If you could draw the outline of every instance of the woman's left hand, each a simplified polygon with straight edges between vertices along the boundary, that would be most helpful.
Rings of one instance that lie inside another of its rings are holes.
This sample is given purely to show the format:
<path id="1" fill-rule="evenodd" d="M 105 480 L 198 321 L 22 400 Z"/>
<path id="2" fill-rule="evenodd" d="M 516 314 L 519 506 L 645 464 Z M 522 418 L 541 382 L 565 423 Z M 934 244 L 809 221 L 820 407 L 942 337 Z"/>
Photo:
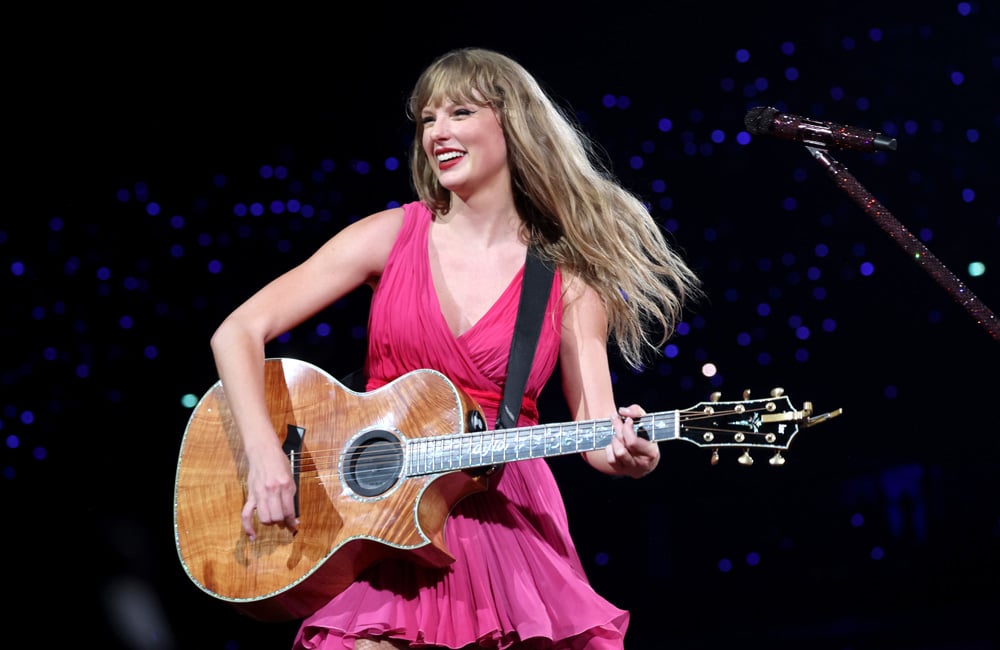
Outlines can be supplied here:
<path id="1" fill-rule="evenodd" d="M 658 444 L 636 435 L 635 422 L 645 415 L 645 410 L 634 404 L 627 407 L 619 407 L 618 412 L 619 417 L 612 417 L 614 433 L 612 441 L 605 449 L 607 463 L 614 474 L 629 476 L 639 478 L 652 472 L 659 462 L 660 452 Z"/>

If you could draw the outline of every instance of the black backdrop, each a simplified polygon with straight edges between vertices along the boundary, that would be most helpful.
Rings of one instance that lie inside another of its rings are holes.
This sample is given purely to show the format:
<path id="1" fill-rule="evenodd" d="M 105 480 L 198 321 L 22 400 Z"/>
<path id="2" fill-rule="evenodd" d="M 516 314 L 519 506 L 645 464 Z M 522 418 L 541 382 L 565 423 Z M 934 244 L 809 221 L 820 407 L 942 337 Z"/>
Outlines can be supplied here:
<path id="1" fill-rule="evenodd" d="M 0 369 L 3 489 L 10 636 L 93 642 L 104 648 L 288 648 L 295 624 L 256 624 L 198 590 L 181 570 L 172 538 L 172 491 L 179 447 L 190 409 L 184 397 L 201 395 L 215 380 L 207 340 L 221 318 L 260 284 L 304 257 L 350 219 L 411 197 L 404 164 L 411 131 L 402 107 L 412 81 L 433 56 L 457 45 L 500 48 L 525 63 L 598 141 L 617 175 L 646 199 L 704 280 L 709 299 L 692 307 L 673 348 L 641 374 L 616 365 L 618 398 L 659 409 L 692 407 L 717 389 L 728 399 L 782 385 L 797 406 L 809 400 L 818 412 L 844 408 L 844 415 L 797 435 L 783 467 L 737 465 L 733 454 L 711 467 L 706 449 L 668 442 L 661 469 L 643 481 L 615 481 L 592 473 L 575 458 L 553 458 L 585 565 L 598 591 L 633 613 L 628 648 L 993 648 L 991 618 L 1000 603 L 1000 441 L 996 416 L 998 343 L 991 331 L 842 190 L 802 145 L 761 137 L 741 142 L 744 114 L 755 105 L 885 132 L 900 143 L 890 154 L 832 153 L 986 310 L 1000 306 L 996 276 L 1000 229 L 993 148 L 997 142 L 1000 27 L 995 3 L 817 3 L 726 7 L 700 3 L 581 2 L 556 6 L 472 3 L 228 14 L 170 11 L 25 15 L 16 26 L 27 38 L 9 57 L 8 204 L 0 223 L 5 354 Z M 366 295 L 333 306 L 269 352 L 303 358 L 340 375 L 361 361 Z M 546 392 L 544 419 L 564 418 L 557 388 Z M 238 215 L 236 206 L 256 204 L 263 214 Z"/>

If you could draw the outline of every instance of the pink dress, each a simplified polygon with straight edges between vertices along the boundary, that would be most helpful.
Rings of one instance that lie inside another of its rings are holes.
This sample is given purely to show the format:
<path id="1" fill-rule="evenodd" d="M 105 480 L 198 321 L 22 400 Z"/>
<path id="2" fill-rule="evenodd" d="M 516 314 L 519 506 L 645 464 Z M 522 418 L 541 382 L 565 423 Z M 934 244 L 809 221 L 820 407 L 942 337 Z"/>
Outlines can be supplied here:
<path id="1" fill-rule="evenodd" d="M 551 647 L 568 650 L 621 649 L 630 614 L 612 605 L 591 588 L 571 538 L 562 496 L 545 459 L 532 459 L 508 463 L 486 491 L 461 499 L 447 520 L 444 540 L 457 561 L 443 569 L 426 568 L 403 560 L 386 561 L 371 568 L 356 582 L 302 622 L 294 648 L 352 649 L 358 636 L 387 636 L 408 641 L 413 646 L 507 648 L 530 637 L 552 640 Z M 523 267 L 488 313 L 469 330 L 456 339 L 443 317 L 431 278 L 428 254 L 428 233 L 433 214 L 420 202 L 406 204 L 404 223 L 372 299 L 369 326 L 368 391 L 417 368 L 435 368 L 478 399 L 491 429 L 495 425 L 522 282 Z M 559 347 L 562 302 L 560 275 L 556 272 L 518 426 L 538 424 L 534 403 L 556 365 Z"/>

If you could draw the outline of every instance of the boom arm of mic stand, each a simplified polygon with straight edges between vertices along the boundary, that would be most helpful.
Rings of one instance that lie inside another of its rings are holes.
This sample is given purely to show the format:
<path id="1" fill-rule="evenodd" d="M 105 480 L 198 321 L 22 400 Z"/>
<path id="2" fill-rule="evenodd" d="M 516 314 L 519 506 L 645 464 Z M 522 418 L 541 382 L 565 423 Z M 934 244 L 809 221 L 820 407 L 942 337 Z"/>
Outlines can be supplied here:
<path id="1" fill-rule="evenodd" d="M 922 267 L 997 340 L 1000 340 L 1000 322 L 992 311 L 921 242 L 864 188 L 850 172 L 824 149 L 812 146 L 805 146 L 811 155 L 823 165 L 835 182 L 905 250 L 916 263 Z"/>

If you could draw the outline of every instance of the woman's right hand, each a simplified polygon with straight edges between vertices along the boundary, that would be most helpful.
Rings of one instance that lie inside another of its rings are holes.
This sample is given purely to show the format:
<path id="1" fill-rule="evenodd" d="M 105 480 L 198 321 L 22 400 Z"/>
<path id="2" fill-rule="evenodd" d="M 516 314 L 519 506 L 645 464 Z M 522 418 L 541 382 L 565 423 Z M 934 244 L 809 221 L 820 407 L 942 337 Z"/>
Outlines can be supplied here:
<path id="1" fill-rule="evenodd" d="M 247 500 L 241 513 L 242 527 L 251 540 L 257 540 L 253 520 L 255 511 L 261 525 L 278 525 L 290 529 L 293 533 L 297 532 L 299 522 L 295 510 L 295 500 L 296 486 L 288 458 L 279 446 L 276 444 L 265 449 L 261 449 L 249 463 L 249 469 L 247 479 Z"/>

